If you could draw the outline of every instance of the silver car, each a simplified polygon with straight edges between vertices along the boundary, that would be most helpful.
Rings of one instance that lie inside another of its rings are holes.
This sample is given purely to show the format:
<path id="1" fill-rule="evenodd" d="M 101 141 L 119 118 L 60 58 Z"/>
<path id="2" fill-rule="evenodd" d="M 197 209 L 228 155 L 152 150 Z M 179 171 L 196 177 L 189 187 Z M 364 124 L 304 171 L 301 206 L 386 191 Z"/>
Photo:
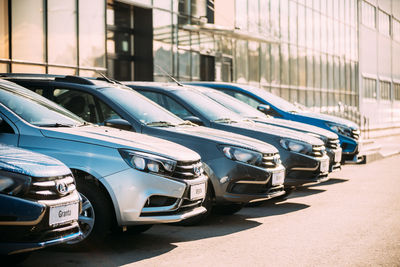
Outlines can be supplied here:
<path id="1" fill-rule="evenodd" d="M 197 153 L 180 145 L 154 137 L 107 127 L 91 125 L 52 102 L 24 88 L 7 81 L 0 80 L 0 116 L 3 120 L 0 126 L 0 142 L 36 151 L 53 157 L 65 163 L 74 173 L 78 189 L 82 197 L 82 212 L 79 218 L 81 229 L 87 241 L 95 241 L 102 238 L 116 225 L 126 229 L 130 226 L 160 223 L 176 222 L 207 211 L 201 205 L 205 195 L 207 178 L 203 173 L 202 163 Z"/>

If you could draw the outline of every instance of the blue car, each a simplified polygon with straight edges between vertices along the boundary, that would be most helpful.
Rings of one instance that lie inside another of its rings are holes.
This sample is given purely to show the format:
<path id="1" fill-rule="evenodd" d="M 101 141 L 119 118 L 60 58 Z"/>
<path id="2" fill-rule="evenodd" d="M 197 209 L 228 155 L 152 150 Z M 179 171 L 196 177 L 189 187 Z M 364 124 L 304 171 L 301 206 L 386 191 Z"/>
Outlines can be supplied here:
<path id="1" fill-rule="evenodd" d="M 333 116 L 324 114 L 305 111 L 280 97 L 256 87 L 245 85 L 229 83 L 207 82 L 191 82 L 186 84 L 202 86 L 219 90 L 240 100 L 267 114 L 277 118 L 300 122 L 326 129 L 338 134 L 342 150 L 342 160 L 357 162 L 363 158 L 359 153 L 361 148 L 359 140 L 360 136 L 360 129 L 358 125 L 348 120 Z"/>
<path id="2" fill-rule="evenodd" d="M 74 179 L 69 168 L 59 161 L 44 155 L 18 148 L 0 144 L 0 253 L 0 257 L 7 256 L 6 260 L 15 254 L 34 250 L 75 240 L 81 238 L 81 232 L 77 221 L 81 207 L 80 197 L 76 189 Z M 19 260 L 24 259 L 25 254 L 18 254 L 12 259 Z"/>

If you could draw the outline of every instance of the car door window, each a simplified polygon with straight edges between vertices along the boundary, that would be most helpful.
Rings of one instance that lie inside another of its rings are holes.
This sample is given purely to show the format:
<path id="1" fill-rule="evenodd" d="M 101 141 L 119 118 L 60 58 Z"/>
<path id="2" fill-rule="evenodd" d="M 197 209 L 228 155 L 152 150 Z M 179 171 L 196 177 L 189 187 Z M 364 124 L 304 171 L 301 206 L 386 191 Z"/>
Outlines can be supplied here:
<path id="1" fill-rule="evenodd" d="M 223 90 L 223 92 L 228 94 L 245 103 L 255 108 L 256 108 L 262 103 L 252 97 L 249 96 L 241 93 L 240 92 L 236 92 L 231 90 Z"/>
<path id="2" fill-rule="evenodd" d="M 98 112 L 97 112 L 94 98 L 91 94 L 81 91 L 69 89 L 60 88 L 56 88 L 53 92 L 53 101 L 62 106 L 73 113 L 85 120 L 89 122 L 97 124 L 101 122 Z"/>
<path id="3" fill-rule="evenodd" d="M 4 117 L 0 116 L 1 119 L 2 117 L 2 121 L 0 124 L 0 143 L 17 146 L 18 144 L 18 136 L 19 136 L 11 126 L 6 120 Z"/>
<path id="4" fill-rule="evenodd" d="M 164 95 L 164 103 L 165 101 L 164 107 L 171 112 L 181 118 L 184 119 L 189 116 L 193 116 L 193 115 L 190 111 L 173 99 L 171 97 Z"/>
<path id="5" fill-rule="evenodd" d="M 99 108 L 100 118 L 102 121 L 103 124 L 105 120 L 106 121 L 112 119 L 121 119 L 121 116 L 118 115 L 116 111 L 115 111 L 101 100 L 97 98 L 96 101 L 98 108 Z"/>
<path id="6" fill-rule="evenodd" d="M 163 107 L 177 116 L 183 119 L 189 116 L 193 116 L 193 114 L 187 109 L 176 101 L 170 97 L 160 93 L 155 92 L 143 91 L 139 91 L 141 94 L 147 97 L 158 104 Z"/>

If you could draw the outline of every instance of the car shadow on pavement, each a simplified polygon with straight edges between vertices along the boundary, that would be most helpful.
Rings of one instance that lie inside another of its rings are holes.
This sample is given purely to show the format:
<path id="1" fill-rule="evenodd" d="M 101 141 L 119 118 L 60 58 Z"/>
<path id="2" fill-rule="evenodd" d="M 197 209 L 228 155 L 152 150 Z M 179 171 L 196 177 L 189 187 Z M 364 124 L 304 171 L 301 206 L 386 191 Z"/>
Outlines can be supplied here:
<path id="1" fill-rule="evenodd" d="M 50 248 L 33 253 L 24 264 L 24 266 L 55 266 L 59 267 L 66 266 L 118 266 L 132 263 L 159 256 L 172 250 L 177 247 L 176 243 L 191 241 L 227 235 L 246 230 L 259 226 L 261 223 L 249 219 L 245 216 L 239 214 L 230 216 L 214 215 L 210 216 L 204 223 L 197 226 L 188 227 L 169 225 L 156 225 L 145 233 L 135 235 L 128 232 L 110 235 L 105 241 L 92 247 L 88 247 L 80 251 L 69 250 L 60 248 Z"/>
<path id="2" fill-rule="evenodd" d="M 327 181 L 323 182 L 322 183 L 311 186 L 311 187 L 315 187 L 328 185 L 342 183 L 350 181 L 348 180 L 350 179 L 336 178 L 331 178 Z"/>
<path id="3" fill-rule="evenodd" d="M 240 215 L 243 215 L 248 218 L 256 218 L 272 216 L 281 215 L 301 210 L 302 210 L 307 208 L 311 206 L 305 204 L 292 202 L 291 203 L 290 199 L 282 202 L 275 202 L 269 201 L 263 203 L 262 205 L 254 207 L 249 207 L 244 209 L 239 212 Z"/>

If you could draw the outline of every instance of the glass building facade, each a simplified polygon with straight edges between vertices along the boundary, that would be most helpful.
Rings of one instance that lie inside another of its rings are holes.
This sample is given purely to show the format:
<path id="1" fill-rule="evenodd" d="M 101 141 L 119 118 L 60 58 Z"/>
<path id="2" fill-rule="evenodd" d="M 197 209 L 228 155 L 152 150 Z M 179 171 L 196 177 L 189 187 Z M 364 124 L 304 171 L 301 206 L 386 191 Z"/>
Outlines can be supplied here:
<path id="1" fill-rule="evenodd" d="M 368 120 L 380 128 L 383 116 L 388 126 L 400 126 L 400 7 L 400 1 L 394 0 L 119 0 L 32 0 L 28 1 L 10 0 L 0 0 L 0 72 L 30 72 L 97 76 L 96 71 L 106 72 L 109 76 L 122 80 L 143 80 L 170 81 L 168 74 L 182 81 L 212 80 L 243 83 L 261 87 L 295 103 L 308 107 L 313 110 L 346 117 L 361 123 Z M 377 115 L 369 110 L 371 106 L 385 112 Z"/>

